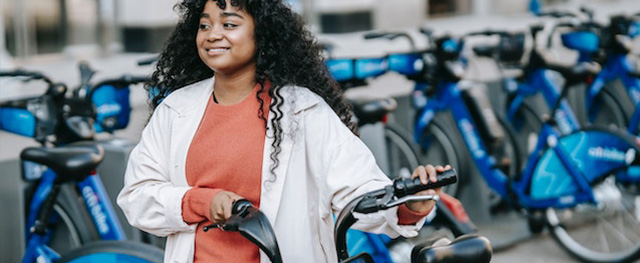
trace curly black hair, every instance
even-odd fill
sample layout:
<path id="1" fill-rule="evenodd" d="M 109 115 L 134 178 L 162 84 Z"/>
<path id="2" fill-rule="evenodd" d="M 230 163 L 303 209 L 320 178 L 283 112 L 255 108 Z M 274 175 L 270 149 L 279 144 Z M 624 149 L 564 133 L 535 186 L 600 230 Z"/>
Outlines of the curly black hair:
<path id="1" fill-rule="evenodd" d="M 271 145 L 273 149 L 271 157 L 273 164 L 270 168 L 272 175 L 279 164 L 278 156 L 283 135 L 280 123 L 283 113 L 281 109 L 285 99 L 280 94 L 281 88 L 288 85 L 294 85 L 307 88 L 322 97 L 352 132 L 357 135 L 357 126 L 352 120 L 352 112 L 350 106 L 344 99 L 342 90 L 331 76 L 322 55 L 323 50 L 314 37 L 305 27 L 303 19 L 281 0 L 184 0 L 173 7 L 181 17 L 159 57 L 158 63 L 148 87 L 158 87 L 158 91 L 151 101 L 152 110 L 158 106 L 162 99 L 172 92 L 185 86 L 211 77 L 214 73 L 199 57 L 195 43 L 201 13 L 207 1 L 216 1 L 218 6 L 223 10 L 228 2 L 233 6 L 245 11 L 253 17 L 255 22 L 255 38 L 257 50 L 256 65 L 256 82 L 262 85 L 256 96 L 262 107 L 263 103 L 260 95 L 264 90 L 265 82 L 270 80 L 271 88 L 267 91 L 272 99 L 270 111 L 274 116 L 271 121 L 274 129 L 275 140 Z M 267 123 L 265 115 L 261 107 L 257 115 Z"/>

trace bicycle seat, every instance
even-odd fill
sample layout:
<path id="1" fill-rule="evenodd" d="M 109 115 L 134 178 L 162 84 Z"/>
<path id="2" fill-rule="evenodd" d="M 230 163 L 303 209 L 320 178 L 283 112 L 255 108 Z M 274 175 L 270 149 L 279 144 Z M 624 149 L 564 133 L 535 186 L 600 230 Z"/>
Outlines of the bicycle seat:
<path id="1" fill-rule="evenodd" d="M 570 66 L 559 65 L 551 64 L 547 65 L 547 68 L 558 72 L 566 79 L 571 82 L 572 81 L 579 81 L 583 79 L 588 76 L 597 74 L 601 69 L 600 65 L 596 63 L 592 62 L 581 62 L 576 65 Z"/>
<path id="2" fill-rule="evenodd" d="M 31 147 L 24 149 L 19 157 L 23 160 L 35 162 L 49 167 L 59 176 L 58 180 L 62 182 L 73 180 L 81 180 L 92 173 L 101 162 L 104 156 L 104 151 L 102 147 L 96 144 L 90 143 L 77 143 L 59 147 L 52 148 L 42 147 Z"/>
<path id="3" fill-rule="evenodd" d="M 428 263 L 443 263 L 466 262 L 474 262 L 479 263 L 490 262 L 492 255 L 492 249 L 489 241 L 485 237 L 476 235 L 463 235 L 454 240 L 453 242 L 449 243 L 448 240 L 438 239 L 434 241 L 423 243 L 415 246 L 412 251 L 412 258 L 411 262 Z"/>
<path id="4" fill-rule="evenodd" d="M 356 101 L 351 101 L 354 108 L 354 112 L 358 120 L 358 125 L 360 126 L 364 125 L 383 121 L 386 114 L 394 111 L 397 107 L 397 102 L 392 98 L 384 98 L 371 101 L 360 102 Z"/>
<path id="5" fill-rule="evenodd" d="M 495 53 L 497 49 L 497 46 L 493 45 L 477 45 L 472 48 L 472 49 L 475 55 L 482 57 L 487 57 L 492 58 Z"/>

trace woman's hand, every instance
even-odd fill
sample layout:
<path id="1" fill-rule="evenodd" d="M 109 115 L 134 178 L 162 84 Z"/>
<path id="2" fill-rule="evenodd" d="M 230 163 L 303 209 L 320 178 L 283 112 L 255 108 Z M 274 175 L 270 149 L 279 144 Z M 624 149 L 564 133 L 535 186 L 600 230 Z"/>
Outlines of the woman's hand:
<path id="1" fill-rule="evenodd" d="M 411 177 L 412 178 L 419 177 L 421 182 L 424 184 L 431 182 L 435 183 L 437 180 L 436 173 L 451 169 L 450 164 L 443 167 L 439 165 L 434 167 L 433 165 L 427 165 L 425 166 L 420 166 L 416 168 Z M 419 213 L 425 213 L 431 211 L 435 205 L 435 201 L 431 200 L 427 200 L 425 201 L 410 201 L 406 203 L 407 207 L 414 212 Z M 439 195 L 441 192 L 441 188 L 434 189 L 430 189 L 426 190 L 416 193 L 416 195 Z"/>
<path id="2" fill-rule="evenodd" d="M 226 191 L 221 191 L 214 195 L 210 207 L 210 216 L 214 223 L 223 223 L 232 215 L 232 210 L 233 202 L 240 199 L 244 198 L 232 192 Z"/>

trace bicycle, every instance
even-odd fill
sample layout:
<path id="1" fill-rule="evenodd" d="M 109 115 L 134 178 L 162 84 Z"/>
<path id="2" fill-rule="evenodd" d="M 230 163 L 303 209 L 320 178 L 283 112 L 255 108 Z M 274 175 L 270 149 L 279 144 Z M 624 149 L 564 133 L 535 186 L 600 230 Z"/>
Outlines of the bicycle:
<path id="1" fill-rule="evenodd" d="M 338 262 L 344 263 L 349 262 L 360 262 L 371 263 L 375 262 L 370 254 L 362 253 L 350 258 L 347 247 L 347 230 L 358 220 L 354 217 L 353 213 L 373 213 L 399 205 L 411 200 L 436 200 L 438 196 L 410 196 L 413 194 L 426 189 L 455 183 L 457 179 L 454 169 L 439 174 L 437 182 L 426 185 L 422 185 L 419 179 L 397 178 L 393 180 L 392 184 L 382 189 L 370 192 L 355 199 L 347 204 L 336 218 L 334 236 L 338 253 Z M 283 262 L 274 232 L 267 218 L 259 210 L 254 208 L 248 200 L 239 200 L 233 203 L 232 216 L 224 223 L 205 226 L 205 231 L 214 228 L 220 228 L 226 231 L 236 231 L 255 244 L 267 255 L 271 262 L 278 263 Z M 447 245 L 440 245 L 429 242 L 421 244 L 415 247 L 412 253 L 411 262 L 417 263 L 458 262 L 489 262 L 492 254 L 491 246 L 486 238 L 478 236 L 464 236 Z"/>
<path id="2" fill-rule="evenodd" d="M 516 174 L 506 174 L 487 148 L 469 106 L 465 103 L 459 82 L 461 78 L 459 56 L 463 41 L 445 35 L 434 40 L 435 47 L 422 53 L 411 53 L 418 59 L 426 53 L 435 56 L 435 69 L 434 90 L 418 119 L 422 127 L 428 127 L 436 112 L 450 108 L 467 150 L 487 184 L 514 208 L 533 218 L 540 213 L 544 220 L 541 225 L 531 224 L 531 231 L 538 232 L 546 225 L 556 240 L 571 254 L 582 261 L 599 262 L 627 261 L 640 258 L 640 235 L 635 235 L 638 221 L 634 215 L 638 208 L 635 201 L 637 196 L 632 187 L 638 184 L 640 158 L 637 154 L 639 143 L 634 137 L 622 132 L 596 128 L 578 129 L 566 134 L 557 130 L 560 125 L 552 118 L 543 118 L 534 149 L 529 155 L 522 171 L 518 168 Z M 578 230 L 590 231 L 580 227 L 585 222 L 593 223 L 592 221 L 623 228 L 612 232 L 601 231 L 595 232 L 600 237 L 618 241 L 615 248 L 591 247 Z M 568 88 L 564 87 L 551 109 L 551 116 L 560 116 Z M 590 73 L 590 68 L 567 68 L 555 67 L 560 71 L 578 78 Z M 538 70 L 536 74 L 544 74 L 545 70 Z M 510 126 L 504 125 L 509 135 Z M 608 216 L 617 216 L 613 220 Z M 415 131 L 422 133 L 425 129 Z"/>
<path id="3" fill-rule="evenodd" d="M 25 234 L 27 238 L 26 250 L 22 260 L 23 263 L 40 262 L 86 262 L 90 260 L 105 262 L 161 262 L 163 253 L 160 249 L 147 245 L 126 241 L 123 231 L 98 175 L 95 170 L 102 160 L 105 151 L 99 145 L 89 142 L 77 142 L 92 138 L 93 132 L 94 107 L 88 99 L 65 97 L 67 89 L 64 84 L 54 83 L 42 73 L 17 70 L 8 72 L 0 72 L 0 77 L 21 77 L 28 81 L 40 80 L 46 83 L 48 88 L 45 94 L 37 97 L 13 100 L 0 103 L 0 129 L 37 140 L 43 147 L 30 147 L 23 150 L 20 156 L 23 167 L 23 178 L 33 190 L 27 209 Z M 62 251 L 62 258 L 55 248 L 48 247 L 58 221 L 61 220 L 79 247 L 71 251 Z M 64 203 L 58 196 L 71 196 L 72 203 Z M 83 219 L 83 211 L 90 218 L 90 223 Z M 71 183 L 76 183 L 77 189 L 70 188 Z M 86 243 L 97 239 L 101 241 Z M 81 205 L 87 209 L 80 209 Z"/>
<path id="4" fill-rule="evenodd" d="M 593 11 L 583 7 L 579 10 L 588 16 L 587 21 L 576 24 L 572 23 L 559 23 L 554 26 L 547 42 L 547 47 L 551 47 L 551 37 L 558 27 L 569 27 L 571 31 L 561 34 L 562 45 L 579 53 L 578 62 L 584 62 L 595 61 L 602 65 L 602 70 L 592 79 L 585 81 L 586 86 L 584 91 L 579 91 L 575 104 L 578 109 L 578 120 L 583 124 L 606 125 L 625 129 L 632 134 L 639 134 L 640 113 L 637 109 L 640 102 L 640 73 L 629 57 L 632 48 L 631 39 L 640 34 L 640 19 L 640 13 L 630 16 L 619 15 L 610 17 L 610 24 L 604 27 L 593 20 Z M 577 17 L 571 13 L 561 13 L 553 17 Z M 540 15 L 549 15 L 545 12 Z"/>
<path id="5" fill-rule="evenodd" d="M 462 137 L 463 133 L 457 132 L 454 116 L 448 114 L 451 106 L 448 102 L 441 103 L 436 100 L 431 100 L 431 96 L 438 96 L 437 83 L 433 81 L 440 75 L 445 73 L 439 72 L 435 64 L 438 59 L 449 59 L 460 75 L 455 77 L 461 79 L 461 72 L 466 64 L 466 58 L 459 55 L 463 45 L 453 38 L 444 43 L 452 53 L 444 55 L 446 57 L 437 57 L 429 50 L 418 50 L 412 37 L 404 32 L 372 32 L 363 37 L 368 40 L 379 39 L 393 40 L 399 38 L 404 38 L 408 40 L 411 48 L 410 52 L 386 54 L 390 65 L 388 70 L 399 74 L 414 82 L 414 89 L 411 95 L 412 108 L 416 111 L 413 130 L 413 139 L 429 160 L 438 160 L 438 162 L 456 164 L 461 174 L 470 175 L 471 170 L 469 157 L 458 149 L 466 147 Z M 467 107 L 475 110 L 471 112 L 479 131 L 482 141 L 489 145 L 489 153 L 496 161 L 491 165 L 502 170 L 507 174 L 516 174 L 521 163 L 513 132 L 507 128 L 506 120 L 490 110 L 483 110 L 490 108 L 490 102 L 486 90 L 486 86 L 476 83 L 466 81 L 460 83 L 460 92 Z M 491 210 L 495 211 L 502 208 L 502 202 L 496 193 L 490 194 Z M 457 189 L 461 189 L 468 184 L 469 176 L 460 177 L 460 183 Z M 430 40 L 433 33 L 428 29 L 419 29 Z M 429 119 L 421 120 L 421 116 Z M 430 43 L 436 45 L 439 43 Z"/>

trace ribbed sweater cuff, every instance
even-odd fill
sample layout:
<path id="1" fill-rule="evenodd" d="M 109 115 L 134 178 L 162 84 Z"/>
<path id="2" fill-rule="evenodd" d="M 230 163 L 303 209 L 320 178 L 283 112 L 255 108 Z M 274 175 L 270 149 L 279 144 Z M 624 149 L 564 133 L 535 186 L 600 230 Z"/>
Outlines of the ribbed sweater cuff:
<path id="1" fill-rule="evenodd" d="M 207 220 L 212 222 L 210 212 L 210 207 L 213 197 L 222 189 L 198 188 L 192 188 L 186 192 L 182 200 L 182 215 L 184 222 L 190 224 L 199 223 Z"/>
<path id="2" fill-rule="evenodd" d="M 418 213 L 411 210 L 404 204 L 403 204 L 398 207 L 398 213 L 397 211 L 398 219 L 398 224 L 401 225 L 413 225 L 415 224 L 423 218 L 427 216 L 431 211 L 431 210 L 428 211 L 424 213 Z"/>

